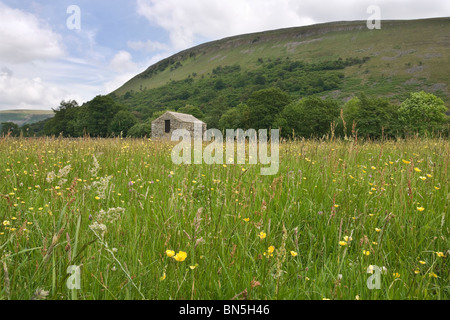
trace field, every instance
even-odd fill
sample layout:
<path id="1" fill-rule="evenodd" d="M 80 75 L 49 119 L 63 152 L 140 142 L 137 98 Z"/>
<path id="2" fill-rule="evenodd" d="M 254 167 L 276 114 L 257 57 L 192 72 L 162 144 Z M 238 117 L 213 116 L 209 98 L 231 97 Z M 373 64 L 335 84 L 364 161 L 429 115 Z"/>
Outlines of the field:
<path id="1" fill-rule="evenodd" d="M 260 176 L 260 165 L 173 165 L 171 158 L 172 145 L 148 140 L 107 139 L 0 139 L 0 299 L 196 299 L 350 299 L 450 299 L 449 274 L 449 141 L 420 139 L 374 142 L 332 140 L 320 141 L 293 141 L 280 144 L 280 169 L 276 176 Z M 77 279 L 67 272 L 69 266 L 79 266 L 80 291 L 76 289 Z M 367 280 L 380 279 L 379 286 L 368 289 Z"/>
<path id="2" fill-rule="evenodd" d="M 50 118 L 54 116 L 54 112 L 51 110 L 9 110 L 5 111 L 0 111 L 0 126 L 1 128 L 1 123 L 6 122 L 14 122 L 20 126 L 33 123 L 44 120 Z"/>

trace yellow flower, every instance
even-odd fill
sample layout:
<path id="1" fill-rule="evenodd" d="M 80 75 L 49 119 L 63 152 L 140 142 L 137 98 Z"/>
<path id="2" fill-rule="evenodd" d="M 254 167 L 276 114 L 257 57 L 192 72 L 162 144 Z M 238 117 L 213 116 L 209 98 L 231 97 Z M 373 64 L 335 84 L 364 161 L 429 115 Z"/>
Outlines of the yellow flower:
<path id="1" fill-rule="evenodd" d="M 100 200 L 100 197 L 96 196 L 95 198 L 96 200 Z"/>
<path id="2" fill-rule="evenodd" d="M 419 178 L 424 181 L 427 179 L 426 177 L 422 176 L 419 177 Z"/>
<path id="3" fill-rule="evenodd" d="M 377 228 L 375 228 L 376 233 L 377 232 L 381 232 L 381 229 Z"/>
<path id="4" fill-rule="evenodd" d="M 419 261 L 420 264 L 425 265 L 426 263 L 427 262 L 420 260 L 422 261 Z"/>
<path id="5" fill-rule="evenodd" d="M 346 246 L 347 244 L 347 242 L 345 241 L 340 241 L 339 244 L 341 246 Z"/>
<path id="6" fill-rule="evenodd" d="M 173 257 L 175 254 L 176 253 L 172 250 L 166 250 L 166 255 L 169 257 Z"/>
<path id="7" fill-rule="evenodd" d="M 422 172 L 422 170 L 416 167 L 416 168 L 413 169 L 417 172 Z"/>
<path id="8" fill-rule="evenodd" d="M 262 232 L 259 232 L 261 233 L 257 236 L 259 236 L 261 240 L 265 238 L 266 238 L 266 233 Z"/>
<path id="9" fill-rule="evenodd" d="M 164 281 L 166 278 L 166 273 L 162 273 L 164 274 L 160 277 L 160 281 Z"/>
<path id="10" fill-rule="evenodd" d="M 421 212 L 425 210 L 425 208 L 423 207 L 417 207 L 417 210 Z"/>
<path id="11" fill-rule="evenodd" d="M 431 272 L 429 273 L 429 277 L 439 278 L 438 277 L 435 273 Z"/>
<path id="12" fill-rule="evenodd" d="M 418 270 L 417 268 L 414 272 L 415 274 L 419 274 L 420 272 L 419 268 Z"/>
<path id="13" fill-rule="evenodd" d="M 174 257 L 175 260 L 179 262 L 180 262 L 184 261 L 187 257 L 187 253 L 182 251 L 179 251 Z"/>
<path id="14" fill-rule="evenodd" d="M 402 158 L 402 162 L 406 164 L 410 164 L 410 161 L 404 160 Z"/>
<path id="15" fill-rule="evenodd" d="M 443 252 L 436 252 L 437 256 L 440 257 L 444 257 L 444 256 Z"/>
<path id="16" fill-rule="evenodd" d="M 351 241 L 352 241 L 352 237 L 345 236 L 344 239 L 346 242 Z"/>
<path id="17" fill-rule="evenodd" d="M 398 273 L 393 273 L 393 276 L 396 278 L 400 278 L 400 274 Z"/>
<path id="18" fill-rule="evenodd" d="M 363 250 L 363 255 L 369 256 L 370 255 L 370 251 L 366 250 Z"/>
<path id="19" fill-rule="evenodd" d="M 294 257 L 296 257 L 298 255 L 297 252 L 293 251 L 290 251 L 290 254 Z"/>
<path id="20" fill-rule="evenodd" d="M 268 249 L 268 253 L 271 254 L 274 252 L 275 248 L 274 246 L 270 246 Z"/>
<path id="21" fill-rule="evenodd" d="M 372 170 L 376 170 L 376 167 L 374 166 L 371 167 Z"/>
<path id="22" fill-rule="evenodd" d="M 432 178 L 432 175 L 430 174 L 426 174 L 426 175 L 428 178 Z"/>
<path id="23" fill-rule="evenodd" d="M 440 190 L 440 188 L 436 186 L 434 187 L 436 190 Z"/>
<path id="24" fill-rule="evenodd" d="M 246 222 L 250 222 L 248 221 L 251 219 L 247 218 L 242 219 Z"/>

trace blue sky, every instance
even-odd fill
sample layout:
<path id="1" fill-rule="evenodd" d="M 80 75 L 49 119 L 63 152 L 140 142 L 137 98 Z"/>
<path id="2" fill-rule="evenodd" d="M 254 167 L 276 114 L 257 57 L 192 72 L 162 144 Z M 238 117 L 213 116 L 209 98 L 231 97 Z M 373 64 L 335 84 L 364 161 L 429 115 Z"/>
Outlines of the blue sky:
<path id="1" fill-rule="evenodd" d="M 48 109 L 57 107 L 61 100 L 75 99 L 81 104 L 100 94 L 110 93 L 131 78 L 160 60 L 182 50 L 204 42 L 238 34 L 342 20 L 365 20 L 370 16 L 366 9 L 371 5 L 379 5 L 382 19 L 412 19 L 450 16 L 450 1 L 434 0 L 341 0 L 127 0 L 69 0 L 0 0 L 0 110 L 13 109 Z M 81 22 L 79 31 L 67 28 L 67 20 L 72 16 L 67 10 L 70 5 L 79 6 Z"/>

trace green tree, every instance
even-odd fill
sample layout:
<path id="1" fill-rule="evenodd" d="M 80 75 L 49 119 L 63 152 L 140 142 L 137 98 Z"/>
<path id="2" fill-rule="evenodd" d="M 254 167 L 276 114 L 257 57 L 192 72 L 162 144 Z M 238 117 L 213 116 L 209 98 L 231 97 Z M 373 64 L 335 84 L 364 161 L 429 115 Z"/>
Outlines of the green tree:
<path id="1" fill-rule="evenodd" d="M 401 105 L 399 109 L 399 118 L 407 134 L 418 133 L 422 135 L 426 132 L 430 132 L 442 130 L 444 125 L 447 121 L 446 113 L 447 109 L 442 99 L 439 98 L 432 94 L 421 91 L 421 92 L 410 93 L 410 98 L 406 99 Z"/>
<path id="2" fill-rule="evenodd" d="M 1 135 L 4 136 L 8 135 L 8 134 L 12 136 L 19 136 L 20 132 L 19 127 L 18 125 L 12 122 L 5 122 L 1 123 Z"/>
<path id="3" fill-rule="evenodd" d="M 352 106 L 353 110 L 350 114 L 353 112 L 354 119 L 359 136 L 375 139 L 381 138 L 383 135 L 392 137 L 397 135 L 399 130 L 398 112 L 398 108 L 387 100 L 382 98 L 374 98 L 368 97 L 364 94 L 360 94 L 358 100 L 354 100 Z"/>
<path id="4" fill-rule="evenodd" d="M 339 107 L 337 102 L 330 99 L 324 100 L 318 97 L 306 97 L 299 101 L 286 106 L 281 114 L 281 119 L 285 119 L 285 121 L 281 121 L 279 117 L 276 122 L 284 124 L 283 133 L 290 135 L 294 131 L 296 136 L 309 137 L 313 136 L 320 137 L 330 132 L 331 124 L 339 115 Z"/>
<path id="5" fill-rule="evenodd" d="M 197 107 L 188 104 L 188 105 L 185 106 L 178 109 L 177 112 L 188 114 L 189 114 L 197 118 L 198 119 L 202 119 L 204 116 L 203 112 Z"/>
<path id="6" fill-rule="evenodd" d="M 47 135 L 57 135 L 62 134 L 67 137 L 70 136 L 76 136 L 73 125 L 74 120 L 77 118 L 77 112 L 79 107 L 78 103 L 74 100 L 68 101 L 67 102 L 63 100 L 60 105 L 57 109 L 53 109 L 55 116 L 50 120 L 46 124 L 44 130 Z"/>
<path id="7" fill-rule="evenodd" d="M 151 135 L 151 122 L 149 119 L 148 121 L 141 123 L 135 125 L 129 129 L 127 133 L 127 137 L 138 138 L 146 137 L 150 137 Z"/>
<path id="8" fill-rule="evenodd" d="M 224 113 L 221 117 L 219 121 L 219 128 L 223 130 L 224 129 L 249 129 L 249 119 L 248 119 L 250 111 L 248 105 L 241 103 L 237 107 L 231 108 Z"/>
<path id="9" fill-rule="evenodd" d="M 108 132 L 109 134 L 119 136 L 117 135 L 123 134 L 123 136 L 127 136 L 128 130 L 137 124 L 138 120 L 137 119 L 133 114 L 126 110 L 120 110 L 114 117 L 110 124 Z"/>
<path id="10" fill-rule="evenodd" d="M 278 88 L 271 88 L 267 89 L 263 89 L 252 93 L 247 102 L 249 109 L 249 125 L 254 129 L 267 129 L 271 128 L 275 118 L 283 109 L 287 105 L 291 102 L 291 97 L 280 89 Z"/>
<path id="11" fill-rule="evenodd" d="M 110 133 L 109 129 L 111 121 L 120 110 L 126 110 L 124 106 L 116 102 L 109 96 L 97 96 L 82 107 L 83 109 L 80 115 L 79 123 L 77 124 L 78 130 L 82 129 L 85 133 L 95 137 L 106 137 Z"/>

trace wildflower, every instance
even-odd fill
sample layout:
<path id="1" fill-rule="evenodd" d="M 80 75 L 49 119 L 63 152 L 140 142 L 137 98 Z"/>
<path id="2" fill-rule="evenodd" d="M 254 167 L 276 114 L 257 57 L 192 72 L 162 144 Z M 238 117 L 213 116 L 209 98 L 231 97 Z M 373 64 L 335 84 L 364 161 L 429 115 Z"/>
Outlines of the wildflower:
<path id="1" fill-rule="evenodd" d="M 438 278 L 437 274 L 436 274 L 432 272 L 430 272 L 429 275 L 430 279 L 431 277 Z"/>
<path id="2" fill-rule="evenodd" d="M 290 251 L 290 254 L 294 257 L 295 257 L 299 254 L 298 253 L 294 251 Z"/>
<path id="3" fill-rule="evenodd" d="M 261 233 L 257 236 L 259 236 L 261 240 L 266 238 L 266 233 L 262 232 L 259 232 Z"/>
<path id="4" fill-rule="evenodd" d="M 426 177 L 422 176 L 419 177 L 419 178 L 424 181 L 427 179 Z"/>
<path id="5" fill-rule="evenodd" d="M 103 224 L 99 224 L 97 221 L 88 227 L 94 232 L 99 231 L 102 236 L 107 232 L 107 227 Z"/>
<path id="6" fill-rule="evenodd" d="M 444 256 L 443 252 L 436 252 L 437 256 L 440 257 L 444 257 Z"/>
<path id="7" fill-rule="evenodd" d="M 160 281 L 164 281 L 166 278 L 166 274 L 165 271 L 161 277 L 160 276 Z"/>
<path id="8" fill-rule="evenodd" d="M 268 253 L 271 254 L 274 252 L 275 248 L 274 246 L 270 246 L 268 249 Z"/>
<path id="9" fill-rule="evenodd" d="M 374 166 L 371 167 L 372 170 L 376 170 L 376 167 Z"/>
<path id="10" fill-rule="evenodd" d="M 417 269 L 413 272 L 417 275 L 418 274 L 420 274 L 420 270 L 418 269 Z"/>
<path id="11" fill-rule="evenodd" d="M 394 278 L 400 278 L 400 274 L 398 273 L 393 273 Z"/>
<path id="12" fill-rule="evenodd" d="M 341 246 L 346 246 L 348 243 L 345 241 L 340 241 L 339 244 Z"/>
<path id="13" fill-rule="evenodd" d="M 435 187 L 434 186 L 435 190 L 440 190 L 440 188 L 436 186 Z"/>
<path id="14" fill-rule="evenodd" d="M 419 261 L 420 264 L 425 265 L 426 263 L 427 262 L 420 260 L 422 261 Z"/>
<path id="15" fill-rule="evenodd" d="M 174 256 L 175 254 L 176 253 L 172 250 L 166 250 L 166 255 L 170 258 Z"/>
<path id="16" fill-rule="evenodd" d="M 182 251 L 179 251 L 174 257 L 175 260 L 179 262 L 180 262 L 184 261 L 187 257 L 187 253 Z"/>
<path id="17" fill-rule="evenodd" d="M 347 242 L 352 241 L 352 237 L 346 236 L 345 235 L 344 240 Z"/>
<path id="18" fill-rule="evenodd" d="M 406 164 L 410 164 L 410 161 L 404 160 L 402 158 L 402 162 Z"/>
<path id="19" fill-rule="evenodd" d="M 363 250 L 363 255 L 369 256 L 370 255 L 370 251 L 368 250 Z"/>
<path id="20" fill-rule="evenodd" d="M 246 222 L 250 222 L 248 221 L 251 219 L 247 218 L 242 219 Z"/>
<path id="21" fill-rule="evenodd" d="M 425 208 L 423 207 L 417 207 L 417 210 L 421 212 L 425 210 Z"/>
<path id="22" fill-rule="evenodd" d="M 419 173 L 423 171 L 422 170 L 416 167 L 417 168 L 414 168 L 415 171 Z"/>
<path id="23" fill-rule="evenodd" d="M 381 233 L 381 229 L 379 228 L 375 228 L 375 231 L 379 233 L 380 231 Z"/>

